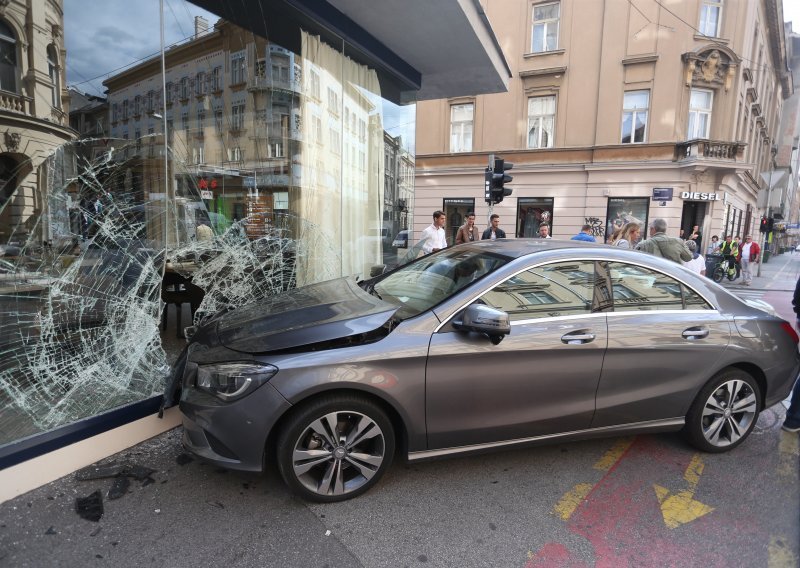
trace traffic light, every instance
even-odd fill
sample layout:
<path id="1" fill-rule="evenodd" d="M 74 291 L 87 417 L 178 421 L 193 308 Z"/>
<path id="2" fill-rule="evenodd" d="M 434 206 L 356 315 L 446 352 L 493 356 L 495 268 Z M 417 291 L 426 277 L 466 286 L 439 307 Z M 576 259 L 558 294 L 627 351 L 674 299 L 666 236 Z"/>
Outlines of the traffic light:
<path id="1" fill-rule="evenodd" d="M 760 223 L 759 232 L 762 233 L 767 233 L 768 231 L 767 226 L 768 228 L 768 218 L 764 216 L 764 217 L 761 218 Z"/>
<path id="2" fill-rule="evenodd" d="M 513 164 L 505 161 L 501 158 L 494 155 L 489 155 L 489 165 L 485 172 L 485 185 L 486 189 L 485 196 L 487 203 L 494 204 L 500 203 L 504 197 L 511 195 L 513 190 L 504 186 L 504 184 L 510 182 L 514 178 L 504 172 L 513 168 Z"/>
<path id="3" fill-rule="evenodd" d="M 767 220 L 767 231 L 765 232 L 769 233 L 773 232 L 774 228 L 774 218 L 770 216 Z"/>

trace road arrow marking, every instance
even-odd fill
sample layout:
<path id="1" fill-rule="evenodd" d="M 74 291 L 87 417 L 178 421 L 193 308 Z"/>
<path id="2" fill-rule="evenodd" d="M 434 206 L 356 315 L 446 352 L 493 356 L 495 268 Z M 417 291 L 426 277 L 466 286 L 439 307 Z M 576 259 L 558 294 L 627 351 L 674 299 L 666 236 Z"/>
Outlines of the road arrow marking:
<path id="1" fill-rule="evenodd" d="M 684 478 L 688 484 L 688 488 L 670 496 L 668 489 L 656 484 L 653 486 L 660 505 L 663 519 L 668 528 L 674 528 L 692 521 L 711 512 L 713 508 L 693 499 L 694 494 L 704 467 L 703 462 L 698 453 L 694 455 L 684 474 Z"/>

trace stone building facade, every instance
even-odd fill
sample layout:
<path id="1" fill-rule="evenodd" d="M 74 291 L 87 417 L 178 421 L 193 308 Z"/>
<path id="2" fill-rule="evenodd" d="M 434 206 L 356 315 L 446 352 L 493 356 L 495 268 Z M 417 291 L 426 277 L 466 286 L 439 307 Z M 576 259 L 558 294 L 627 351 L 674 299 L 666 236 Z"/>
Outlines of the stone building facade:
<path id="1" fill-rule="evenodd" d="M 758 232 L 759 196 L 767 186 L 763 175 L 773 170 L 771 159 L 778 135 L 783 102 L 794 93 L 793 79 L 788 70 L 781 0 L 692 0 L 666 5 L 615 0 L 588 2 L 576 0 L 487 0 L 483 3 L 511 66 L 513 76 L 507 93 L 426 101 L 418 103 L 415 229 L 417 236 L 437 208 L 448 212 L 475 207 L 479 219 L 486 219 L 491 210 L 484 200 L 484 172 L 489 154 L 498 154 L 513 164 L 513 194 L 494 207 L 508 235 L 533 236 L 539 224 L 550 224 L 554 238 L 570 238 L 588 223 L 601 243 L 618 223 L 632 218 L 644 222 L 663 216 L 675 237 L 697 225 L 704 236 Z"/>
<path id="2" fill-rule="evenodd" d="M 34 235 L 36 220 L 47 206 L 46 192 L 48 176 L 56 174 L 43 167 L 44 160 L 63 144 L 75 138 L 76 134 L 68 125 L 69 97 L 65 85 L 65 51 L 63 29 L 63 0 L 5 0 L 0 3 L 0 124 L 0 244 L 25 242 Z M 36 239 L 47 240 L 48 235 L 35 235 Z"/>

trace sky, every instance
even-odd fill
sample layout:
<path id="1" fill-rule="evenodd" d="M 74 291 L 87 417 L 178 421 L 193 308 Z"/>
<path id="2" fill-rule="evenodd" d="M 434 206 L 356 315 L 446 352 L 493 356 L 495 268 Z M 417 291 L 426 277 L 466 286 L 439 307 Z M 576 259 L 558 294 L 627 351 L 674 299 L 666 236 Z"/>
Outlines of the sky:
<path id="1" fill-rule="evenodd" d="M 67 54 L 67 84 L 89 94 L 103 95 L 102 80 L 133 62 L 159 54 L 160 43 L 159 0 L 64 0 L 64 23 Z M 195 6 L 186 0 L 164 0 L 165 24 L 165 42 L 167 46 L 185 39 L 194 33 L 194 16 L 204 16 L 212 27 L 219 17 Z"/>

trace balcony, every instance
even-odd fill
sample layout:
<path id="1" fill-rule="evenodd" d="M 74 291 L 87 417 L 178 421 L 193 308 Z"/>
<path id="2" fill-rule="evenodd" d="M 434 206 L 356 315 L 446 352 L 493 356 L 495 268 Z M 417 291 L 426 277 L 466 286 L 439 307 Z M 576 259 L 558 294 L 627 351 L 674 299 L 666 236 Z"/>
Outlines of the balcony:
<path id="1" fill-rule="evenodd" d="M 301 93 L 301 85 L 299 81 L 293 80 L 281 80 L 263 76 L 254 76 L 248 77 L 247 88 L 249 91 L 260 90 L 279 90 L 297 93 Z"/>
<path id="2" fill-rule="evenodd" d="M 26 114 L 29 114 L 28 105 L 31 99 L 20 95 L 7 92 L 2 92 L 0 95 L 0 111 L 7 111 Z"/>
<path id="3" fill-rule="evenodd" d="M 675 151 L 675 161 L 682 161 L 690 159 L 710 159 L 735 161 L 743 159 L 746 143 L 738 142 L 731 142 L 702 139 L 695 139 L 676 144 Z"/>

